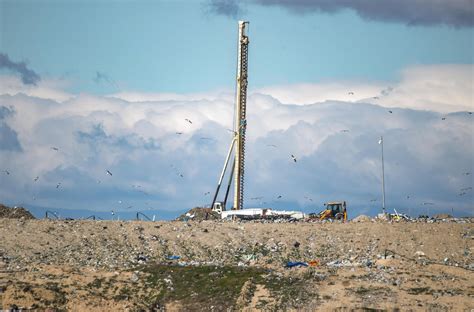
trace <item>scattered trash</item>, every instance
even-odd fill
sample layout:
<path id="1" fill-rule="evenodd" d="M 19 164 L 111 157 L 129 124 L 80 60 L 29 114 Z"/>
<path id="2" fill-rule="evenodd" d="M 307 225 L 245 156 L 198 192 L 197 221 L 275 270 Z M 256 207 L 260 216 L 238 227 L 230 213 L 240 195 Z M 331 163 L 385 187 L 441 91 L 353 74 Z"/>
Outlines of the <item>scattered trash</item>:
<path id="1" fill-rule="evenodd" d="M 293 262 L 289 261 L 291 262 L 287 262 L 286 266 L 284 267 L 289 268 L 302 266 L 304 267 L 308 267 L 308 263 L 304 262 Z"/>
<path id="2" fill-rule="evenodd" d="M 314 267 L 319 265 L 320 264 L 318 260 L 311 260 L 313 261 L 309 261 L 308 264 L 309 266 Z"/>

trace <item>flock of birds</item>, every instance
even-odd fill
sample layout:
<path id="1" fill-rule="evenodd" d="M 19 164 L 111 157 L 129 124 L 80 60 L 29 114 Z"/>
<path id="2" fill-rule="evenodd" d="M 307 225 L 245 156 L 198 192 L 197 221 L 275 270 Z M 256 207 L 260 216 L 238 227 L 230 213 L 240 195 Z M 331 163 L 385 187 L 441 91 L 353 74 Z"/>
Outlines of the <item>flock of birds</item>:
<path id="1" fill-rule="evenodd" d="M 467 195 L 469 191 L 473 191 L 471 186 L 461 188 L 458 195 L 461 196 Z M 142 185 L 132 185 L 132 188 L 145 195 L 150 195 L 149 193 L 142 189 Z M 262 201 L 259 203 L 263 205 L 267 204 L 267 202 L 262 200 L 265 198 L 262 196 L 255 196 L 250 198 L 251 201 Z M 184 179 L 184 174 L 180 172 L 178 168 L 172 164 L 170 166 L 177 176 Z M 272 201 L 277 201 L 282 199 L 284 195 L 278 195 L 273 198 L 269 199 Z M 290 160 L 297 164 L 297 158 L 294 154 L 290 154 Z M 60 152 L 60 148 L 56 146 L 51 146 L 50 149 L 56 152 Z M 106 175 L 112 177 L 113 173 L 109 169 L 105 169 Z M 191 126 L 194 122 L 188 118 L 183 119 Z M 422 202 L 421 205 L 426 206 L 435 204 L 431 202 Z M 215 140 L 215 139 L 208 137 L 201 137 L 200 140 Z M 313 202 L 313 199 L 305 195 L 304 197 L 306 201 Z M 278 148 L 278 146 L 274 144 L 267 144 L 266 146 L 274 148 Z M 340 132 L 343 133 L 347 133 L 351 131 L 348 129 L 341 129 Z M 374 198 L 369 200 L 370 204 L 378 201 L 378 199 Z M 5 169 L 4 172 L 7 176 L 11 174 L 10 170 Z M 40 178 L 40 176 L 36 176 L 33 180 L 33 182 L 37 182 Z M 63 183 L 59 182 L 56 185 L 56 189 L 60 188 Z M 184 133 L 178 131 L 174 133 L 179 136 Z M 128 205 L 125 209 L 129 209 L 133 208 L 133 205 Z M 211 194 L 209 191 L 204 193 L 204 196 L 207 196 Z M 413 197 L 407 194 L 406 198 L 407 200 Z M 354 95 L 354 92 L 350 91 L 347 95 Z M 463 175 L 470 175 L 470 172 L 464 172 Z M 393 110 L 388 110 L 388 113 L 393 114 Z M 111 210 L 112 215 L 116 214 L 114 210 Z M 227 130 L 234 133 L 234 131 L 230 129 L 225 129 Z M 100 184 L 102 180 L 97 180 L 97 183 Z M 380 99 L 376 95 L 373 99 Z M 442 117 L 441 120 L 446 120 L 446 117 Z M 36 196 L 33 196 L 33 200 L 36 200 Z M 472 112 L 468 112 L 468 114 L 472 115 Z M 121 200 L 117 203 L 122 204 Z M 144 203 L 149 206 L 148 202 Z"/>

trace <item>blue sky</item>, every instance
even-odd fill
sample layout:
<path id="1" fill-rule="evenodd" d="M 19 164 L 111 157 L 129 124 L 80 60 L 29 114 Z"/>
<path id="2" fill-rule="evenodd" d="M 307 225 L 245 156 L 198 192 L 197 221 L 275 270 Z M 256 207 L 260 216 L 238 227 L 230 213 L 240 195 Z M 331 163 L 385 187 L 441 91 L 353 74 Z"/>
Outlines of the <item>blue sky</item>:
<path id="1" fill-rule="evenodd" d="M 194 206 L 209 204 L 229 144 L 233 110 L 236 59 L 237 19 L 249 20 L 250 51 L 246 188 L 246 206 L 254 206 L 319 211 L 325 201 L 343 199 L 348 201 L 352 216 L 362 213 L 374 214 L 381 209 L 379 136 L 383 135 L 386 141 L 387 207 L 409 213 L 454 212 L 458 215 L 472 215 L 474 211 L 472 189 L 474 164 L 473 85 L 474 9 L 469 1 L 455 0 L 433 6 L 432 1 L 389 0 L 375 4 L 371 1 L 273 0 L 117 1 L 0 1 L 0 202 L 28 207 L 41 215 L 46 209 L 108 213 L 113 210 L 130 217 L 137 211 L 148 211 L 162 217 L 171 217 Z"/>
<path id="2" fill-rule="evenodd" d="M 247 4 L 245 11 L 236 18 L 212 13 L 209 2 L 203 1 L 3 1 L 1 3 L 1 50 L 15 60 L 27 60 L 31 68 L 44 77 L 64 77 L 71 81 L 70 90 L 76 92 L 108 93 L 123 89 L 145 92 L 173 92 L 186 93 L 232 88 L 234 82 L 237 18 L 249 19 L 252 43 L 251 86 L 256 88 L 268 85 L 350 79 L 391 81 L 397 79 L 399 70 L 410 65 L 448 63 L 472 63 L 474 54 L 471 27 L 458 28 L 445 25 L 411 26 L 401 23 L 363 20 L 352 9 L 330 14 L 296 14 L 280 7 L 269 7 Z M 115 84 L 94 82 L 97 72 L 107 75 Z"/>

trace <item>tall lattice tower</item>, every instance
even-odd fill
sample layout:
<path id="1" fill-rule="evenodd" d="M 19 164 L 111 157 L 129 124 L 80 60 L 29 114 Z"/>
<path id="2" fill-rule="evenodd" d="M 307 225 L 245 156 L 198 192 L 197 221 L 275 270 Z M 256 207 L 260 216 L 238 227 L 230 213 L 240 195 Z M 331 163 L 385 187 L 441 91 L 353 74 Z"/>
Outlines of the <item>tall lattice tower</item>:
<path id="1" fill-rule="evenodd" d="M 225 208 L 229 193 L 232 180 L 234 181 L 234 196 L 233 209 L 239 210 L 243 208 L 244 191 L 245 146 L 246 124 L 246 111 L 248 75 L 248 47 L 249 41 L 246 30 L 249 23 L 244 21 L 239 21 L 238 51 L 236 96 L 235 109 L 235 118 L 233 130 L 234 134 L 219 180 L 215 194 L 211 206 L 215 212 L 225 210 Z M 224 201 L 222 202 L 216 202 L 221 185 L 230 160 L 232 155 L 232 151 L 235 153 L 232 161 L 232 168 L 230 174 Z"/>
<path id="2" fill-rule="evenodd" d="M 245 154 L 246 115 L 246 111 L 248 75 L 248 48 L 249 40 L 245 30 L 249 22 L 239 21 L 239 33 L 238 56 L 237 75 L 235 119 L 234 132 L 236 137 L 235 152 L 234 177 L 234 200 L 233 209 L 243 209 L 244 189 L 244 176 Z"/>

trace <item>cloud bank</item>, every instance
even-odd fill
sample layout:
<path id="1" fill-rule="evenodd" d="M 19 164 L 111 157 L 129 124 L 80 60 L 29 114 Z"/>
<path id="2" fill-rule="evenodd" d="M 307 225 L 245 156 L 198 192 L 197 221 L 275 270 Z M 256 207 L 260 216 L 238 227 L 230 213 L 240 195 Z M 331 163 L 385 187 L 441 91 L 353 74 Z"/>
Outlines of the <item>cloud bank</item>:
<path id="1" fill-rule="evenodd" d="M 410 25 L 422 25 L 426 26 L 437 25 L 447 25 L 457 27 L 472 27 L 474 24 L 474 4 L 472 0 L 452 0 L 448 1 L 440 0 L 387 0 L 383 1 L 363 0 L 264 0 L 250 0 L 246 3 L 268 6 L 281 7 L 297 14 L 306 14 L 314 12 L 318 12 L 332 14 L 345 10 L 353 10 L 361 17 L 367 20 L 386 22 L 395 22 Z M 215 13 L 235 17 L 239 9 L 239 5 L 237 1 L 227 0 L 213 0 L 209 3 Z"/>
<path id="2" fill-rule="evenodd" d="M 20 148 L 0 149 L 0 184 L 0 198 L 7 203 L 102 211 L 144 211 L 151 209 L 162 211 L 180 211 L 199 205 L 209 204 L 230 142 L 233 117 L 233 94 L 217 93 L 179 96 L 122 92 L 112 96 L 76 95 L 59 99 L 43 98 L 21 92 L 0 95 L 0 109 L 3 125 L 14 131 Z M 462 195 L 460 190 L 472 186 L 474 150 L 473 114 L 450 103 L 459 99 L 446 95 L 430 106 L 443 105 L 443 113 L 430 109 L 416 109 L 417 101 L 440 87 L 436 84 L 422 83 L 421 89 L 414 78 L 423 68 L 414 68 L 389 90 L 382 83 L 379 90 L 372 84 L 361 89 L 386 94 L 387 100 L 394 94 L 403 105 L 389 107 L 362 99 L 351 101 L 330 98 L 308 104 L 281 100 L 276 87 L 252 92 L 248 100 L 248 138 L 247 143 L 245 203 L 247 207 L 267 207 L 319 211 L 326 200 L 348 200 L 351 215 L 379 212 L 381 204 L 380 147 L 377 143 L 380 135 L 384 136 L 387 201 L 388 209 L 414 213 L 451 212 L 451 208 L 459 215 L 472 214 L 472 190 Z M 399 90 L 411 90 L 415 108 L 410 107 L 410 98 Z M 432 71 L 431 80 L 437 80 L 431 66 L 426 71 Z M 313 99 L 310 91 L 303 99 Z M 454 81 L 446 81 L 447 89 Z M 352 87 L 355 97 L 359 91 Z M 435 203 L 428 207 L 425 202 Z"/>

